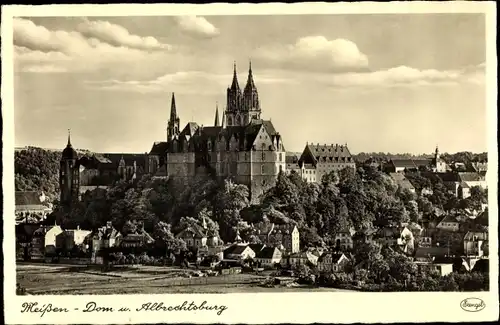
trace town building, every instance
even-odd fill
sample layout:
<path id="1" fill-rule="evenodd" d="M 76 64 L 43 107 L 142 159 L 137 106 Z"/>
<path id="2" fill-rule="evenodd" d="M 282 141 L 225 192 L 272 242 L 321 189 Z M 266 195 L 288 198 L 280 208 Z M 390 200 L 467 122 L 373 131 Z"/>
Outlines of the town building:
<path id="1" fill-rule="evenodd" d="M 298 252 L 300 249 L 300 236 L 298 228 L 295 224 L 277 224 L 269 222 L 261 222 L 254 225 L 253 228 L 254 235 L 256 235 L 262 243 L 263 243 L 267 246 L 274 247 L 279 247 L 285 253 L 289 254 Z"/>
<path id="2" fill-rule="evenodd" d="M 395 172 L 391 173 L 389 173 L 390 177 L 395 181 L 396 185 L 402 189 L 406 189 L 412 193 L 416 193 L 416 189 L 415 188 L 407 178 L 405 177 L 403 173 Z"/>
<path id="3" fill-rule="evenodd" d="M 312 144 L 307 143 L 299 159 L 299 165 L 301 168 L 302 177 L 308 182 L 313 182 L 320 183 L 323 176 L 333 171 L 338 171 L 347 167 L 350 168 L 356 168 L 355 162 L 346 144 L 345 145 L 331 144 Z"/>
<path id="4" fill-rule="evenodd" d="M 447 231 L 455 232 L 459 230 L 460 224 L 456 218 L 452 215 L 448 214 L 437 224 L 436 228 L 439 229 Z"/>
<path id="5" fill-rule="evenodd" d="M 248 244 L 237 243 L 230 246 L 224 250 L 223 255 L 225 260 L 228 260 L 243 261 L 250 258 L 251 259 L 255 258 L 256 254 L 250 247 Z"/>
<path id="6" fill-rule="evenodd" d="M 355 233 L 355 229 L 354 228 L 350 228 L 348 229 L 344 229 L 335 234 L 334 240 L 336 249 L 342 251 L 349 250 L 353 248 L 353 237 Z"/>
<path id="7" fill-rule="evenodd" d="M 307 266 L 313 265 L 317 265 L 318 260 L 318 256 L 309 251 L 302 251 L 304 252 L 300 252 L 294 253 L 292 254 L 287 257 L 288 265 L 292 266 L 293 267 L 297 267 L 301 265 L 309 265 Z"/>
<path id="8" fill-rule="evenodd" d="M 319 257 L 317 264 L 319 272 L 340 272 L 344 271 L 347 264 L 348 264 L 349 260 L 345 254 L 341 253 L 326 252 Z"/>
<path id="9" fill-rule="evenodd" d="M 75 247 L 79 247 L 77 246 L 83 245 L 87 237 L 91 234 L 91 230 L 83 230 L 78 227 L 75 229 L 66 229 L 61 233 L 56 236 L 56 247 L 61 249 L 66 252 L 70 251 Z"/>
<path id="10" fill-rule="evenodd" d="M 277 264 L 280 264 L 282 257 L 282 253 L 278 248 L 274 247 L 264 247 L 263 249 L 255 253 L 255 261 L 262 267 L 268 268 L 273 267 Z"/>
<path id="11" fill-rule="evenodd" d="M 106 248 L 115 247 L 119 245 L 122 238 L 122 234 L 112 226 L 112 222 L 108 221 L 106 225 L 97 229 L 86 238 L 90 239 L 93 258 L 95 259 L 97 253 Z"/>
<path id="12" fill-rule="evenodd" d="M 471 231 L 466 233 L 464 237 L 464 254 L 467 256 L 476 256 L 481 257 L 485 254 L 484 249 L 485 244 L 487 244 L 488 240 L 488 232 L 473 232 Z"/>
<path id="13" fill-rule="evenodd" d="M 37 229 L 33 234 L 31 243 L 30 252 L 31 259 L 36 259 L 45 257 L 47 255 L 55 255 L 57 246 L 56 237 L 63 232 L 62 228 L 58 225 L 53 225 L 51 226 L 42 226 Z"/>
<path id="14" fill-rule="evenodd" d="M 197 225 L 199 224 L 194 224 L 184 229 L 175 236 L 184 241 L 188 247 L 198 248 L 199 249 L 205 247 L 215 247 L 220 245 L 221 241 L 217 233 L 212 232 L 207 229 L 206 224 L 204 219 L 203 222 L 203 226 Z"/>

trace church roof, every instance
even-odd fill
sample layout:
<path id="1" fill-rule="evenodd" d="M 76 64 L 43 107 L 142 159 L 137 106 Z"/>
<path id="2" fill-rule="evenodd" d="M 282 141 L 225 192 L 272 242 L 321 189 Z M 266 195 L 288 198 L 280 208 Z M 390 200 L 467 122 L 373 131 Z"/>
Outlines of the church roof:
<path id="1" fill-rule="evenodd" d="M 165 154 L 168 148 L 168 142 L 155 142 L 152 147 L 151 152 L 150 150 L 149 155 L 154 155 L 158 156 L 163 155 Z"/>
<path id="2" fill-rule="evenodd" d="M 316 144 L 307 144 L 302 154 L 300 159 L 301 163 L 304 163 L 316 165 L 319 162 L 333 163 L 338 162 L 353 162 L 350 152 L 347 145 L 329 144 L 322 144 L 324 145 Z"/>

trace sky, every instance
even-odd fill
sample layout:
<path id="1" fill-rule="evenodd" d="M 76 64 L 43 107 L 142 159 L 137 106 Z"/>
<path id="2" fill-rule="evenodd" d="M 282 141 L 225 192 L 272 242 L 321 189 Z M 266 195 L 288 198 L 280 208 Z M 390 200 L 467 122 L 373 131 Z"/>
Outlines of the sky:
<path id="1" fill-rule="evenodd" d="M 262 118 L 271 120 L 282 136 L 287 151 L 301 152 L 307 143 L 347 143 L 351 152 L 432 153 L 438 144 L 441 152 L 473 151 L 480 152 L 487 150 L 485 69 L 486 53 L 485 20 L 482 14 L 346 14 L 342 15 L 225 16 L 99 17 L 19 17 L 14 19 L 14 90 L 15 146 L 65 147 L 69 128 L 74 147 L 99 152 L 145 152 L 150 151 L 153 141 L 166 141 L 166 127 L 170 112 L 170 100 L 174 91 L 182 128 L 190 120 L 206 126 L 213 125 L 216 104 L 222 113 L 226 103 L 226 89 L 231 84 L 233 63 L 236 62 L 240 86 L 245 87 L 250 59 L 261 103 Z"/>

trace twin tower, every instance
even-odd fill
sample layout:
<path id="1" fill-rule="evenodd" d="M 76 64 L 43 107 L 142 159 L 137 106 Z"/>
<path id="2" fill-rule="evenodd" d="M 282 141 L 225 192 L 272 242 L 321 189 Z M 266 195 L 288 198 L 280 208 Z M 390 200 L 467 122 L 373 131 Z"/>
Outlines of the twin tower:
<path id="1" fill-rule="evenodd" d="M 259 120 L 261 117 L 261 110 L 258 92 L 253 79 L 252 67 L 250 62 L 246 85 L 242 91 L 239 85 L 235 62 L 233 69 L 233 76 L 231 86 L 227 90 L 227 96 L 226 109 L 223 114 L 222 121 L 222 127 L 226 126 L 230 127 L 237 126 L 246 126 L 253 120 Z M 172 94 L 171 113 L 167 128 L 167 134 L 168 142 L 180 134 L 180 120 L 176 111 L 175 96 Z M 214 126 L 219 126 L 219 115 L 218 108 L 216 108 L 216 112 Z"/>

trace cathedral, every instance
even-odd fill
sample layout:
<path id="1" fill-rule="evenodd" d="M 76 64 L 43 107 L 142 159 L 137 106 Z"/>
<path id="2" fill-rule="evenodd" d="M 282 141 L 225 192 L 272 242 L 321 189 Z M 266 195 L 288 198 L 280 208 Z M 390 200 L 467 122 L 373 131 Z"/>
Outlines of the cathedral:
<path id="1" fill-rule="evenodd" d="M 230 179 L 239 184 L 246 184 L 250 191 L 250 199 L 255 202 L 264 191 L 273 186 L 279 172 L 285 170 L 285 150 L 282 139 L 270 120 L 261 119 L 261 107 L 257 88 L 254 81 L 252 69 L 250 65 L 246 84 L 242 91 L 239 83 L 235 64 L 231 84 L 227 91 L 227 98 L 226 107 L 220 120 L 218 107 L 215 109 L 214 126 L 205 126 L 189 121 L 181 130 L 180 125 L 180 118 L 178 113 L 174 94 L 172 95 L 170 117 L 167 126 L 167 141 L 154 143 L 147 160 L 146 172 L 158 177 L 179 178 L 187 179 L 202 174 L 211 175 L 219 179 Z"/>
<path id="2" fill-rule="evenodd" d="M 235 64 L 231 84 L 227 91 L 227 103 L 221 119 L 216 105 L 214 126 L 205 126 L 189 121 L 182 130 L 174 93 L 171 100 L 170 117 L 167 123 L 166 141 L 155 142 L 150 152 L 142 154 L 106 154 L 86 153 L 79 155 L 72 146 L 70 136 L 66 147 L 63 151 L 60 164 L 60 202 L 67 207 L 84 192 L 99 187 L 107 187 L 120 180 L 131 180 L 139 178 L 146 173 L 154 177 L 188 180 L 198 175 L 209 175 L 220 180 L 229 179 L 236 183 L 247 185 L 249 189 L 251 202 L 256 202 L 264 191 L 273 186 L 280 171 L 285 171 L 286 165 L 285 158 L 286 154 L 281 136 L 275 129 L 271 121 L 262 119 L 260 100 L 250 64 L 246 85 L 242 90 L 239 83 Z"/>

